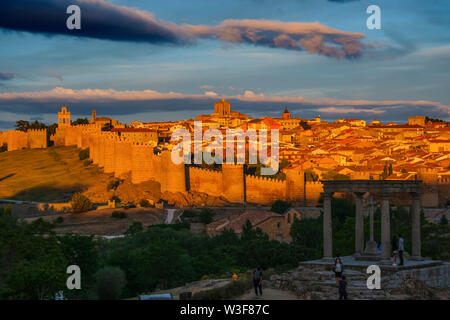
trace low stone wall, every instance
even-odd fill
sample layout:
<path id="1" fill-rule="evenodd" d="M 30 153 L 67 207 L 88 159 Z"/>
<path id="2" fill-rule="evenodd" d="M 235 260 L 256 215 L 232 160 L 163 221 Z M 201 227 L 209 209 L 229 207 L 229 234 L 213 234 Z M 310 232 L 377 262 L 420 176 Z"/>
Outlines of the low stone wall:
<path id="1" fill-rule="evenodd" d="M 422 281 L 429 286 L 435 288 L 445 288 L 450 287 L 450 281 L 449 283 L 450 273 L 450 263 L 445 263 L 442 265 L 432 267 L 417 269 L 413 269 L 401 271 L 397 272 L 394 277 L 398 279 L 399 283 L 408 280 L 418 280 Z"/>

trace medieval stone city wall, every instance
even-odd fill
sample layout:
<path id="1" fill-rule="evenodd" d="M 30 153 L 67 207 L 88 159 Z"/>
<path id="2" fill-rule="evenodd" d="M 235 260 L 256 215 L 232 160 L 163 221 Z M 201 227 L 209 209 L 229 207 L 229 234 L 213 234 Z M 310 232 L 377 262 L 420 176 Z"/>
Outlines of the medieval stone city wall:
<path id="1" fill-rule="evenodd" d="M 133 184 L 151 180 L 158 181 L 161 185 L 161 192 L 185 192 L 189 190 L 201 192 L 214 196 L 221 196 L 231 202 L 239 203 L 243 202 L 268 205 L 279 199 L 288 201 L 299 205 L 316 206 L 323 190 L 322 182 L 305 181 L 304 172 L 294 169 L 285 169 L 286 179 L 280 180 L 264 177 L 258 177 L 244 174 L 244 169 L 242 165 L 235 165 L 223 164 L 221 171 L 214 171 L 191 166 L 186 169 L 184 164 L 176 165 L 171 161 L 171 150 L 164 150 L 158 154 L 154 154 L 155 144 L 134 141 L 130 138 L 120 137 L 115 132 L 101 131 L 100 125 L 77 125 L 57 128 L 56 133 L 51 138 L 56 146 L 76 146 L 82 149 L 90 148 L 90 159 L 107 173 L 112 173 L 116 178 L 129 172 Z M 0 133 L 0 144 L 6 143 L 9 151 L 27 148 L 47 148 L 47 130 L 28 130 L 27 132 L 12 130 Z M 418 178 L 423 181 L 422 207 L 434 207 L 444 204 L 439 201 L 450 197 L 447 182 L 440 184 L 435 170 L 424 168 L 418 171 Z"/>
<path id="2" fill-rule="evenodd" d="M 189 169 L 189 178 L 190 190 L 210 194 L 222 194 L 222 172 L 220 171 L 205 169 L 191 166 Z"/>
<path id="3" fill-rule="evenodd" d="M 321 188 L 314 184 L 312 193 L 308 193 L 305 187 L 303 172 L 290 172 L 287 176 L 287 182 L 270 178 L 245 175 L 243 165 L 222 164 L 222 171 L 217 171 L 188 166 L 187 172 L 184 164 L 174 164 L 171 159 L 171 150 L 163 150 L 158 154 L 154 154 L 154 144 L 138 142 L 118 136 L 112 132 L 90 131 L 85 130 L 89 137 L 78 139 L 78 141 L 86 141 L 87 145 L 81 143 L 83 147 L 89 147 L 91 160 L 107 173 L 113 173 L 117 177 L 126 173 L 130 173 L 132 183 L 138 184 L 150 180 L 158 181 L 161 185 L 161 192 L 185 192 L 189 190 L 201 192 L 216 196 L 221 196 L 231 202 L 241 203 L 245 202 L 261 204 L 269 204 L 278 199 L 287 199 L 287 193 L 290 201 L 303 203 L 306 198 L 317 197 L 311 200 L 311 203 L 316 203 L 319 197 Z M 72 137 L 68 139 L 69 143 L 75 141 Z M 84 134 L 81 129 L 80 134 Z"/>
<path id="4" fill-rule="evenodd" d="M 7 150 L 10 151 L 19 150 L 27 148 L 47 148 L 47 131 L 44 129 L 30 129 L 25 132 L 17 130 L 11 130 L 4 132 L 0 132 L 0 145 L 7 144 Z"/>
<path id="5" fill-rule="evenodd" d="M 278 180 L 265 177 L 261 177 L 249 175 L 245 175 L 246 189 L 246 200 L 248 203 L 265 204 L 272 204 L 276 200 L 282 199 L 286 199 L 286 181 Z"/>
<path id="6" fill-rule="evenodd" d="M 305 183 L 305 205 L 308 206 L 317 206 L 319 202 L 318 203 L 321 194 L 323 191 L 323 184 L 319 181 L 309 181 Z"/>
<path id="7" fill-rule="evenodd" d="M 241 203 L 245 202 L 268 205 L 279 199 L 287 200 L 303 204 L 307 198 L 312 205 L 316 204 L 321 192 L 321 183 L 305 184 L 303 171 L 287 170 L 287 177 L 286 181 L 263 177 L 244 175 L 244 165 L 223 164 L 221 172 L 191 166 L 186 169 L 184 164 L 176 165 L 171 161 L 171 150 L 164 150 L 158 154 L 154 153 L 154 144 L 134 141 L 129 138 L 121 137 L 113 132 L 101 131 L 101 127 L 97 125 L 60 126 L 51 138 L 55 146 L 76 146 L 82 149 L 89 149 L 92 162 L 102 168 L 105 173 L 112 173 L 116 177 L 129 173 L 132 183 L 138 184 L 150 180 L 158 181 L 161 185 L 161 192 L 185 192 L 189 190 L 201 192 L 214 196 L 221 196 L 231 202 Z M 3 132 L 0 136 L 0 143 L 4 141 L 8 146 L 8 151 L 26 148 L 32 148 L 47 147 L 46 130 L 29 130 L 28 132 L 16 131 Z"/>

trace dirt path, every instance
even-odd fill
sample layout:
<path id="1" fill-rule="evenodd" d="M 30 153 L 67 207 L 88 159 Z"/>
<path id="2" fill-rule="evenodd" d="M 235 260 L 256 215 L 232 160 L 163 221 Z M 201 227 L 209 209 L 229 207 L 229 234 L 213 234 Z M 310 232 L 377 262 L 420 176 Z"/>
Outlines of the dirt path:
<path id="1" fill-rule="evenodd" d="M 255 296 L 253 289 L 247 293 L 235 299 L 238 300 L 300 300 L 300 298 L 292 292 L 275 289 L 269 288 L 263 288 L 263 296 Z"/>

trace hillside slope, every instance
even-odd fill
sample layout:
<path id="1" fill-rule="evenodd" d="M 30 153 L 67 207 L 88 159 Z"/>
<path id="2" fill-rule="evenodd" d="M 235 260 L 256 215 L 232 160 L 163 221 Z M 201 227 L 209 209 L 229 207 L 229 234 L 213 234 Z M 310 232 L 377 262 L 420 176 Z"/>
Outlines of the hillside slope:
<path id="1" fill-rule="evenodd" d="M 218 206 L 226 204 L 224 199 L 198 192 L 180 193 L 173 193 L 167 192 L 161 194 L 159 183 L 151 180 L 136 184 L 132 184 L 129 172 L 120 177 L 119 182 L 114 190 L 107 190 L 108 183 L 114 178 L 114 174 L 106 174 L 96 165 L 83 166 L 84 161 L 79 160 L 79 149 L 75 147 L 52 147 L 44 149 L 26 149 L 0 153 L 0 198 L 44 202 L 65 202 L 70 201 L 74 193 L 81 192 L 87 196 L 93 203 L 104 203 L 113 198 L 123 203 L 133 203 L 138 204 L 143 198 L 156 202 L 160 199 L 166 200 L 171 204 L 182 206 L 196 205 L 203 206 Z"/>
<path id="2" fill-rule="evenodd" d="M 97 166 L 84 166 L 82 161 L 79 160 L 78 154 L 79 150 L 75 147 L 52 147 L 44 149 L 27 149 L 9 152 L 0 153 L 0 198 L 8 198 L 12 199 L 45 202 L 62 202 L 70 200 L 72 196 L 75 192 L 86 191 L 104 193 L 106 189 L 107 182 L 111 179 L 110 175 L 104 174 Z"/>

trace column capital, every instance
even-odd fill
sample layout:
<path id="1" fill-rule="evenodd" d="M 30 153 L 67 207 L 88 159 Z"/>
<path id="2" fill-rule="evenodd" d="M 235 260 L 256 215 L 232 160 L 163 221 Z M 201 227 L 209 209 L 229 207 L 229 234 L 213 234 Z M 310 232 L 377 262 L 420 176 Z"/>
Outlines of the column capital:
<path id="1" fill-rule="evenodd" d="M 328 198 L 329 199 L 333 196 L 334 192 L 322 192 L 321 194 L 325 200 L 326 199 Z"/>

